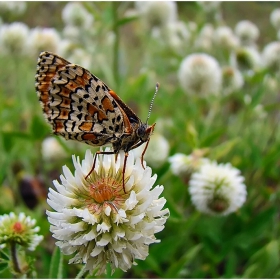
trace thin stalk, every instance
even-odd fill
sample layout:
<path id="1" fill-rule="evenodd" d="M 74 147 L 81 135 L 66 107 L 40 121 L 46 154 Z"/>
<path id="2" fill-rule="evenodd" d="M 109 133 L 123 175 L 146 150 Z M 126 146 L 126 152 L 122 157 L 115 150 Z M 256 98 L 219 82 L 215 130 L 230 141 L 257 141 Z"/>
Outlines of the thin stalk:
<path id="1" fill-rule="evenodd" d="M 90 271 L 86 270 L 86 267 L 85 264 L 78 274 L 75 279 L 85 279 L 89 272 Z"/>
<path id="2" fill-rule="evenodd" d="M 22 274 L 22 271 L 21 271 L 17 257 L 16 248 L 16 244 L 15 242 L 11 242 L 11 254 L 13 265 L 14 271 L 17 273 Z"/>

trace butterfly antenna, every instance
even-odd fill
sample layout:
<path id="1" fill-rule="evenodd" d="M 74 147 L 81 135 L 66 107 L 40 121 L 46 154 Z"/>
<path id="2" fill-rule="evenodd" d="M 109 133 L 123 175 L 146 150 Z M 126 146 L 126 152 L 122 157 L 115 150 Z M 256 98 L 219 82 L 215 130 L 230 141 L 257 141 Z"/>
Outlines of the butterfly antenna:
<path id="1" fill-rule="evenodd" d="M 147 116 L 146 124 L 147 124 L 151 114 L 151 112 L 155 98 L 158 91 L 159 87 L 160 86 L 158 82 L 156 84 L 156 89 L 153 97 L 151 101 L 148 113 L 148 118 Z"/>

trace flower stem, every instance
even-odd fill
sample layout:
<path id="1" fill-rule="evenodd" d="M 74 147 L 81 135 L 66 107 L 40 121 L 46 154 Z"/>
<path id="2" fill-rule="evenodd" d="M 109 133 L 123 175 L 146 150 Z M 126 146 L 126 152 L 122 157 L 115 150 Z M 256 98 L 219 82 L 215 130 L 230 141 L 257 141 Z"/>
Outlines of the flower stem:
<path id="1" fill-rule="evenodd" d="M 16 273 L 22 274 L 22 271 L 21 271 L 17 257 L 16 248 L 16 244 L 15 242 L 11 242 L 11 255 L 13 264 L 13 268 Z"/>
<path id="2" fill-rule="evenodd" d="M 87 268 L 86 267 L 85 264 L 78 274 L 75 279 L 79 279 L 84 278 L 82 279 L 86 278 L 87 275 L 89 271 L 85 269 Z"/>

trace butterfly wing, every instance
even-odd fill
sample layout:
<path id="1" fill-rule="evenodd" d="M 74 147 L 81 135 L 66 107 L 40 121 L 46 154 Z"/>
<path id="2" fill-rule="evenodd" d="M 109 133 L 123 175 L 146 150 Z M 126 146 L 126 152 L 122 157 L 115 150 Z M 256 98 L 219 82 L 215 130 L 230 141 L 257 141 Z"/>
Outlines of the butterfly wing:
<path id="1" fill-rule="evenodd" d="M 117 140 L 124 133 L 124 127 L 123 112 L 111 94 L 109 94 L 110 89 L 102 81 L 85 69 L 75 64 L 71 64 L 67 61 L 52 53 L 45 52 L 40 54 L 38 63 L 36 79 L 36 88 L 46 119 L 52 126 L 54 133 L 69 139 L 77 140 L 92 145 L 100 146 Z"/>

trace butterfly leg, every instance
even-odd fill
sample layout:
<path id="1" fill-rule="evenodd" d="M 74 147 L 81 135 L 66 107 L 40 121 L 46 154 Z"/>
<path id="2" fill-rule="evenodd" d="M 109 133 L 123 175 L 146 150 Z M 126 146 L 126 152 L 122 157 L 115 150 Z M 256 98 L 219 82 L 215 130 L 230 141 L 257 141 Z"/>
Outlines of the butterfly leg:
<path id="1" fill-rule="evenodd" d="M 147 140 L 149 141 L 147 141 L 144 149 L 141 155 L 141 164 L 143 168 L 144 170 L 145 168 L 143 163 L 144 159 L 144 155 L 146 152 L 150 139 Z"/>
<path id="2" fill-rule="evenodd" d="M 123 169 L 123 175 L 122 173 L 123 177 L 122 175 L 123 187 L 124 193 L 126 193 L 124 183 L 124 178 L 126 167 L 127 160 L 128 156 L 128 152 L 125 152 L 124 164 Z"/>
<path id="3" fill-rule="evenodd" d="M 93 171 L 95 167 L 97 155 L 102 154 L 115 154 L 115 152 L 111 151 L 113 152 L 101 151 L 97 151 L 95 154 L 94 158 L 93 165 L 90 171 L 86 176 L 85 179 L 89 178 L 88 177 Z"/>

